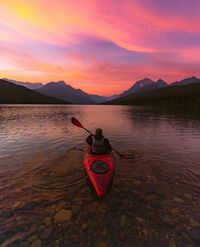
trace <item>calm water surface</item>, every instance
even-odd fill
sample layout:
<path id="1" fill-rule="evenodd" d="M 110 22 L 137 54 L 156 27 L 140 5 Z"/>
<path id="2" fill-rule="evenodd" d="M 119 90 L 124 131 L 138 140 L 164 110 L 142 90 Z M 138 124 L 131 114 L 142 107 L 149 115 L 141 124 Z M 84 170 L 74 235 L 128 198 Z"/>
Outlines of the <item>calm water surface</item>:
<path id="1" fill-rule="evenodd" d="M 38 160 L 56 156 L 61 152 L 71 147 L 84 147 L 84 141 L 87 136 L 86 132 L 72 125 L 70 121 L 71 117 L 73 116 L 79 119 L 85 127 L 92 131 L 97 127 L 103 128 L 105 136 L 109 138 L 113 146 L 119 150 L 139 150 L 152 157 L 157 157 L 160 161 L 165 160 L 174 161 L 175 166 L 184 166 L 200 174 L 200 121 L 194 120 L 190 118 L 148 113 L 141 108 L 129 106 L 84 106 L 74 105 L 70 106 L 18 105 L 2 105 L 0 108 L 0 173 L 16 169 L 22 170 L 28 163 L 32 159 L 38 157 Z"/>

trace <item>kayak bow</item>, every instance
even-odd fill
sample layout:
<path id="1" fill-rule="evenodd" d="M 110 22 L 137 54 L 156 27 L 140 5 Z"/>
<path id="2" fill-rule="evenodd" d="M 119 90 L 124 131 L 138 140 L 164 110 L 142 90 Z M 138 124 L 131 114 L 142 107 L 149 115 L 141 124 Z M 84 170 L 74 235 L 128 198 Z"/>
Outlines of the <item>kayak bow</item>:
<path id="1" fill-rule="evenodd" d="M 112 152 L 107 153 L 109 154 L 94 155 L 87 152 L 86 153 L 84 161 L 84 167 L 90 181 L 98 197 L 100 198 L 104 197 L 107 193 L 111 184 L 113 178 L 114 172 L 114 161 L 113 157 Z"/>

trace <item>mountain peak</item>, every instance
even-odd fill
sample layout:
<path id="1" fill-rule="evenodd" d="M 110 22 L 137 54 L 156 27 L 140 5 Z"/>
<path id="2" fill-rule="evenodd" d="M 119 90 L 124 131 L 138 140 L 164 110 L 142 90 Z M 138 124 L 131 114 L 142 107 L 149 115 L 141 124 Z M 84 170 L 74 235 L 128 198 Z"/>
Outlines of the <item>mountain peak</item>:
<path id="1" fill-rule="evenodd" d="M 58 84 L 56 85 L 66 85 L 65 81 L 58 81 L 54 83 Z"/>
<path id="2" fill-rule="evenodd" d="M 146 78 L 143 79 L 138 81 L 134 84 L 133 85 L 133 86 L 126 91 L 123 92 L 120 96 L 120 97 L 123 96 L 130 95 L 128 94 L 138 93 L 138 92 L 150 90 L 164 87 L 168 85 L 166 82 L 161 79 L 160 79 L 156 82 L 152 80 L 151 79 L 146 77 Z"/>
<path id="3" fill-rule="evenodd" d="M 72 86 L 67 84 L 63 81 L 60 81 L 56 82 L 52 82 L 48 83 L 38 90 L 38 92 L 63 100 L 65 100 L 71 103 L 86 104 L 94 103 L 90 96 L 82 90 L 73 88 Z"/>
<path id="4" fill-rule="evenodd" d="M 161 82 L 165 81 L 164 80 L 160 78 L 156 81 L 159 82 L 163 81 Z"/>
<path id="5" fill-rule="evenodd" d="M 161 78 L 157 80 L 156 84 L 163 85 L 167 85 L 167 83 L 163 80 Z"/>
<path id="6" fill-rule="evenodd" d="M 194 76 L 191 77 L 187 78 L 186 78 L 180 81 L 177 81 L 171 84 L 172 85 L 186 85 L 195 83 L 199 83 L 200 81 L 200 79 Z"/>
<path id="7" fill-rule="evenodd" d="M 46 84 L 47 85 L 66 85 L 64 81 L 59 81 L 55 82 L 53 81 Z"/>
<path id="8" fill-rule="evenodd" d="M 180 81 L 189 81 L 196 80 L 194 81 L 199 80 L 197 77 L 193 76 L 191 77 L 189 77 L 182 80 Z"/>
<path id="9" fill-rule="evenodd" d="M 136 82 L 135 84 L 140 82 L 153 83 L 155 82 L 149 78 L 146 77 L 144 78 L 143 79 Z"/>
<path id="10" fill-rule="evenodd" d="M 70 87 L 70 88 L 72 87 L 64 82 L 66 81 L 59 81 L 55 82 L 50 82 L 44 85 L 47 87 L 61 88 Z"/>
<path id="11" fill-rule="evenodd" d="M 143 79 L 141 80 L 145 81 L 152 81 L 150 78 L 146 77 Z"/>
<path id="12" fill-rule="evenodd" d="M 138 81 L 134 84 L 133 84 L 132 88 L 135 88 L 137 86 L 141 87 L 141 88 L 147 85 L 150 85 L 155 83 L 155 82 L 148 78 L 144 78 L 144 79 Z"/>

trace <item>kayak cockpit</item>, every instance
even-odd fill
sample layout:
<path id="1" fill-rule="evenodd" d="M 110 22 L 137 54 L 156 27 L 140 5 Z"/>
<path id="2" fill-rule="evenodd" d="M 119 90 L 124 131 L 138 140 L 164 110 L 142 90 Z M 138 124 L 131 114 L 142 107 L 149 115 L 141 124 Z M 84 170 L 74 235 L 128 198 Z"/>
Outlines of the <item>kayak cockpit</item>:
<path id="1" fill-rule="evenodd" d="M 113 179 L 114 171 L 114 160 L 112 152 L 110 151 L 109 153 L 105 154 L 99 154 L 95 155 L 87 152 L 86 153 L 84 161 L 84 167 L 87 174 L 90 182 L 95 190 L 98 197 L 104 197 L 106 194 L 110 186 Z"/>

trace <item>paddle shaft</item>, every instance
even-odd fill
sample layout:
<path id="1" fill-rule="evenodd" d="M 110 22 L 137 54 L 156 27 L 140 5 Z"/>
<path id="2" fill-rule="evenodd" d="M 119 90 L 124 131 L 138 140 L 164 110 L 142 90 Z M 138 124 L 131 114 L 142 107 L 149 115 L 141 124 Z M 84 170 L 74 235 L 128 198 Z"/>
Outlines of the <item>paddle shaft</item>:
<path id="1" fill-rule="evenodd" d="M 125 155 L 122 154 L 114 148 L 112 146 L 112 150 L 116 152 L 118 155 L 122 157 L 123 156 Z"/>
<path id="2" fill-rule="evenodd" d="M 82 127 L 82 128 L 92 135 L 93 135 L 89 130 L 84 127 Z"/>

